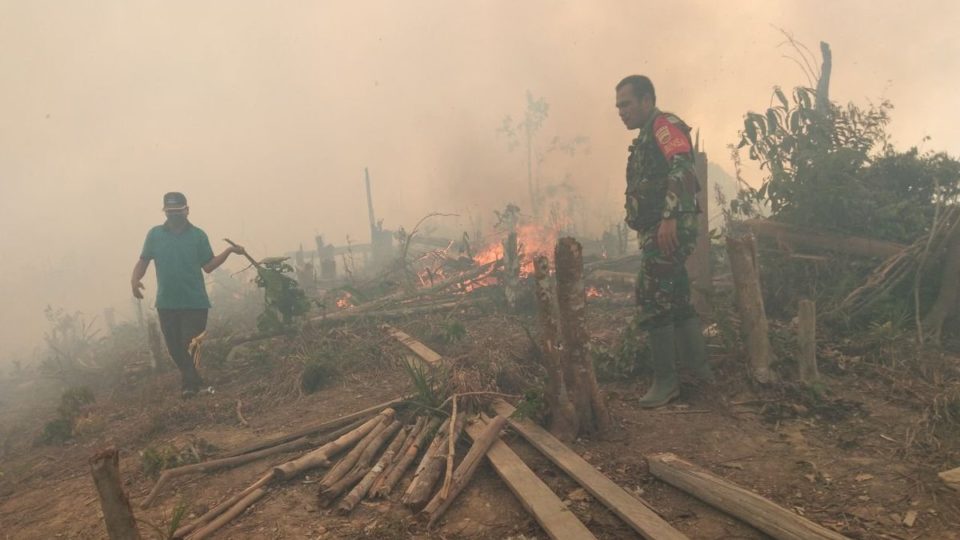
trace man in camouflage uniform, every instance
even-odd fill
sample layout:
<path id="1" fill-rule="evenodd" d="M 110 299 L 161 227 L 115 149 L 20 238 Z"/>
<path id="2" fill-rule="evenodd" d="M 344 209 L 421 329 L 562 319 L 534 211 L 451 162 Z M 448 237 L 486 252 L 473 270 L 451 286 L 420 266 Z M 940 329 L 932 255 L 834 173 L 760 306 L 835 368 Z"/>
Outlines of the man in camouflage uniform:
<path id="1" fill-rule="evenodd" d="M 695 199 L 700 185 L 695 174 L 693 150 L 688 126 L 676 116 L 657 109 L 655 91 L 649 77 L 634 75 L 625 78 L 616 87 L 616 104 L 621 118 L 628 130 L 639 129 L 639 134 L 630 147 L 626 175 L 626 223 L 637 232 L 641 251 L 642 267 L 636 282 L 637 328 L 648 332 L 655 378 L 652 386 L 639 402 L 642 408 L 657 408 L 678 397 L 677 354 L 701 379 L 712 380 L 712 373 L 707 360 L 701 325 L 690 299 L 690 283 L 684 264 L 696 245 L 700 210 Z"/>

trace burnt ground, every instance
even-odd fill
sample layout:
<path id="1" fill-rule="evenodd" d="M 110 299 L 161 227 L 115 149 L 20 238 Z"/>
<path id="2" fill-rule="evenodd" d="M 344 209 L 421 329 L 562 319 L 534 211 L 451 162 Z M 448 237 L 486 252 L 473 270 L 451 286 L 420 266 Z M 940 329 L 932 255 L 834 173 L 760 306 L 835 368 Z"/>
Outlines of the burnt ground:
<path id="1" fill-rule="evenodd" d="M 851 538 L 960 539 L 960 494 L 944 488 L 935 473 L 960 464 L 957 439 L 920 437 L 924 408 L 895 376 L 881 376 L 865 368 L 850 369 L 855 361 L 824 354 L 824 387 L 813 401 L 798 391 L 752 388 L 746 381 L 743 360 L 715 335 L 710 345 L 720 382 L 709 390 L 687 385 L 680 401 L 661 411 L 641 411 L 635 404 L 648 382 L 643 374 L 612 378 L 602 383 L 618 428 L 605 440 L 578 439 L 571 448 L 692 538 L 719 539 L 766 538 L 763 534 L 649 475 L 644 455 L 669 451 Z M 278 339 L 252 346 L 204 369 L 217 394 L 186 401 L 179 399 L 176 374 L 131 374 L 117 384 L 90 380 L 97 401 L 86 409 L 76 437 L 63 445 L 33 445 L 45 422 L 53 418 L 65 382 L 52 379 L 0 379 L 0 538 L 105 538 L 98 503 L 86 461 L 99 448 L 113 444 L 121 450 L 121 471 L 135 505 L 147 495 L 155 480 L 144 471 L 142 454 L 171 447 L 200 457 L 379 403 L 410 390 L 409 378 L 399 366 L 396 346 L 371 323 L 328 331 L 322 345 L 337 372 L 329 385 L 312 394 L 301 394 L 297 377 L 311 346 Z M 348 519 L 317 507 L 315 474 L 282 485 L 217 534 L 221 538 L 546 538 L 543 532 L 491 470 L 485 465 L 434 531 L 427 531 L 393 500 L 362 503 Z M 397 326 L 453 360 L 497 381 L 502 392 L 512 393 L 537 370 L 529 361 L 530 341 L 523 327 L 533 319 L 473 310 L 396 322 Z M 136 510 L 145 538 L 160 538 L 178 502 L 196 516 L 259 477 L 266 468 L 297 456 L 288 453 L 232 469 L 174 479 L 150 510 Z M 516 435 L 507 434 L 508 442 L 599 538 L 633 538 L 635 534 Z M 589 323 L 595 347 L 615 347 L 630 309 L 607 298 L 593 302 Z M 451 320 L 466 330 L 461 339 L 451 335 Z M 238 399 L 248 426 L 241 425 L 236 412 Z M 902 522 L 911 510 L 917 517 L 911 528 Z"/>

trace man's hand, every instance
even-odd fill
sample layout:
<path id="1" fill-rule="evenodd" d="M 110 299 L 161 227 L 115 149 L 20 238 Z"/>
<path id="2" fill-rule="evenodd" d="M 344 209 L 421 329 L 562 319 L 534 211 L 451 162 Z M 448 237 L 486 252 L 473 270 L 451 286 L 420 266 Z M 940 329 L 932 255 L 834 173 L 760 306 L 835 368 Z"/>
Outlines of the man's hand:
<path id="1" fill-rule="evenodd" d="M 238 245 L 233 245 L 228 248 L 228 252 L 235 254 L 241 255 L 245 255 L 245 250 L 242 246 Z"/>
<path id="2" fill-rule="evenodd" d="M 145 288 L 141 281 L 137 280 L 131 282 L 133 296 L 137 299 L 143 299 L 144 297 L 142 292 Z"/>
<path id="3" fill-rule="evenodd" d="M 677 222 L 676 218 L 662 219 L 657 231 L 656 240 L 659 250 L 667 257 L 671 256 L 675 250 L 679 247 L 679 243 L 677 235 Z"/>

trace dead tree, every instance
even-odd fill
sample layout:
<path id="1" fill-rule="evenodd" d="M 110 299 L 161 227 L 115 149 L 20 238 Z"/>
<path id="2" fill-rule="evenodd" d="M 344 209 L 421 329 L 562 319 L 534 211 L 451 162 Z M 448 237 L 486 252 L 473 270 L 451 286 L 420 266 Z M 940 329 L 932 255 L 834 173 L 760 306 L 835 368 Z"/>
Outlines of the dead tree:
<path id="1" fill-rule="evenodd" d="M 110 447 L 94 455 L 90 460 L 91 473 L 98 492 L 108 536 L 110 540 L 140 540 L 140 536 L 128 497 L 123 489 L 119 471 L 119 456 L 116 448 Z"/>
<path id="2" fill-rule="evenodd" d="M 598 386 L 592 362 L 587 350 L 588 335 L 585 324 L 586 298 L 583 276 L 582 245 L 570 236 L 559 240 L 555 249 L 557 295 L 564 349 L 563 365 L 564 378 L 570 399 L 574 406 L 579 418 L 579 433 L 603 433 L 608 431 L 611 423 L 608 410 Z"/>
<path id="3" fill-rule="evenodd" d="M 544 396 L 547 412 L 548 430 L 561 441 L 569 442 L 575 439 L 579 430 L 579 420 L 574 407 L 567 393 L 561 357 L 561 339 L 555 297 L 549 274 L 549 262 L 546 256 L 540 255 L 534 261 L 535 294 L 539 313 L 540 340 L 539 345 L 541 363 L 546 373 L 546 380 Z"/>
<path id="4" fill-rule="evenodd" d="M 522 255 L 519 250 L 518 240 L 516 232 L 510 232 L 503 242 L 504 264 L 504 291 L 509 309 L 515 309 L 517 299 L 519 283 L 521 260 Z"/>

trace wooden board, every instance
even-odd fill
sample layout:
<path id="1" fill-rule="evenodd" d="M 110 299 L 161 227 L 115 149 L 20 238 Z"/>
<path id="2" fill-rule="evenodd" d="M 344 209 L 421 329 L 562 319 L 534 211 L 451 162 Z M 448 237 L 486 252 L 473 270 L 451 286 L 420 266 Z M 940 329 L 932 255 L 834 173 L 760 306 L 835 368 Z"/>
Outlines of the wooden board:
<path id="1" fill-rule="evenodd" d="M 711 505 L 752 525 L 761 531 L 778 540 L 843 540 L 847 538 L 836 532 L 825 528 L 799 515 L 784 508 L 757 494 L 718 477 L 701 468 L 670 453 L 663 453 L 647 457 L 650 473 L 656 477 L 698 498 Z"/>
<path id="2" fill-rule="evenodd" d="M 953 469 L 949 470 L 938 473 L 938 475 L 948 486 L 955 490 L 960 491 L 960 467 Z"/>
<path id="3" fill-rule="evenodd" d="M 496 413 L 507 418 L 511 426 L 532 445 L 636 531 L 645 538 L 656 540 L 663 539 L 679 540 L 687 538 L 684 534 L 674 528 L 641 501 L 608 478 L 543 428 L 529 421 L 510 418 L 516 408 L 506 402 L 498 399 L 492 404 Z"/>
<path id="4" fill-rule="evenodd" d="M 400 330 L 389 325 L 383 325 L 382 328 L 390 335 L 396 339 L 424 361 L 431 365 L 437 365 L 443 361 L 442 356 L 411 336 Z"/>
<path id="5" fill-rule="evenodd" d="M 496 440 L 485 455 L 496 472 L 518 499 L 522 506 L 533 516 L 550 538 L 557 540 L 587 540 L 596 538 L 586 527 L 549 488 L 502 440 Z M 464 429 L 472 439 L 481 436 L 486 425 L 481 422 L 475 422 Z"/>

